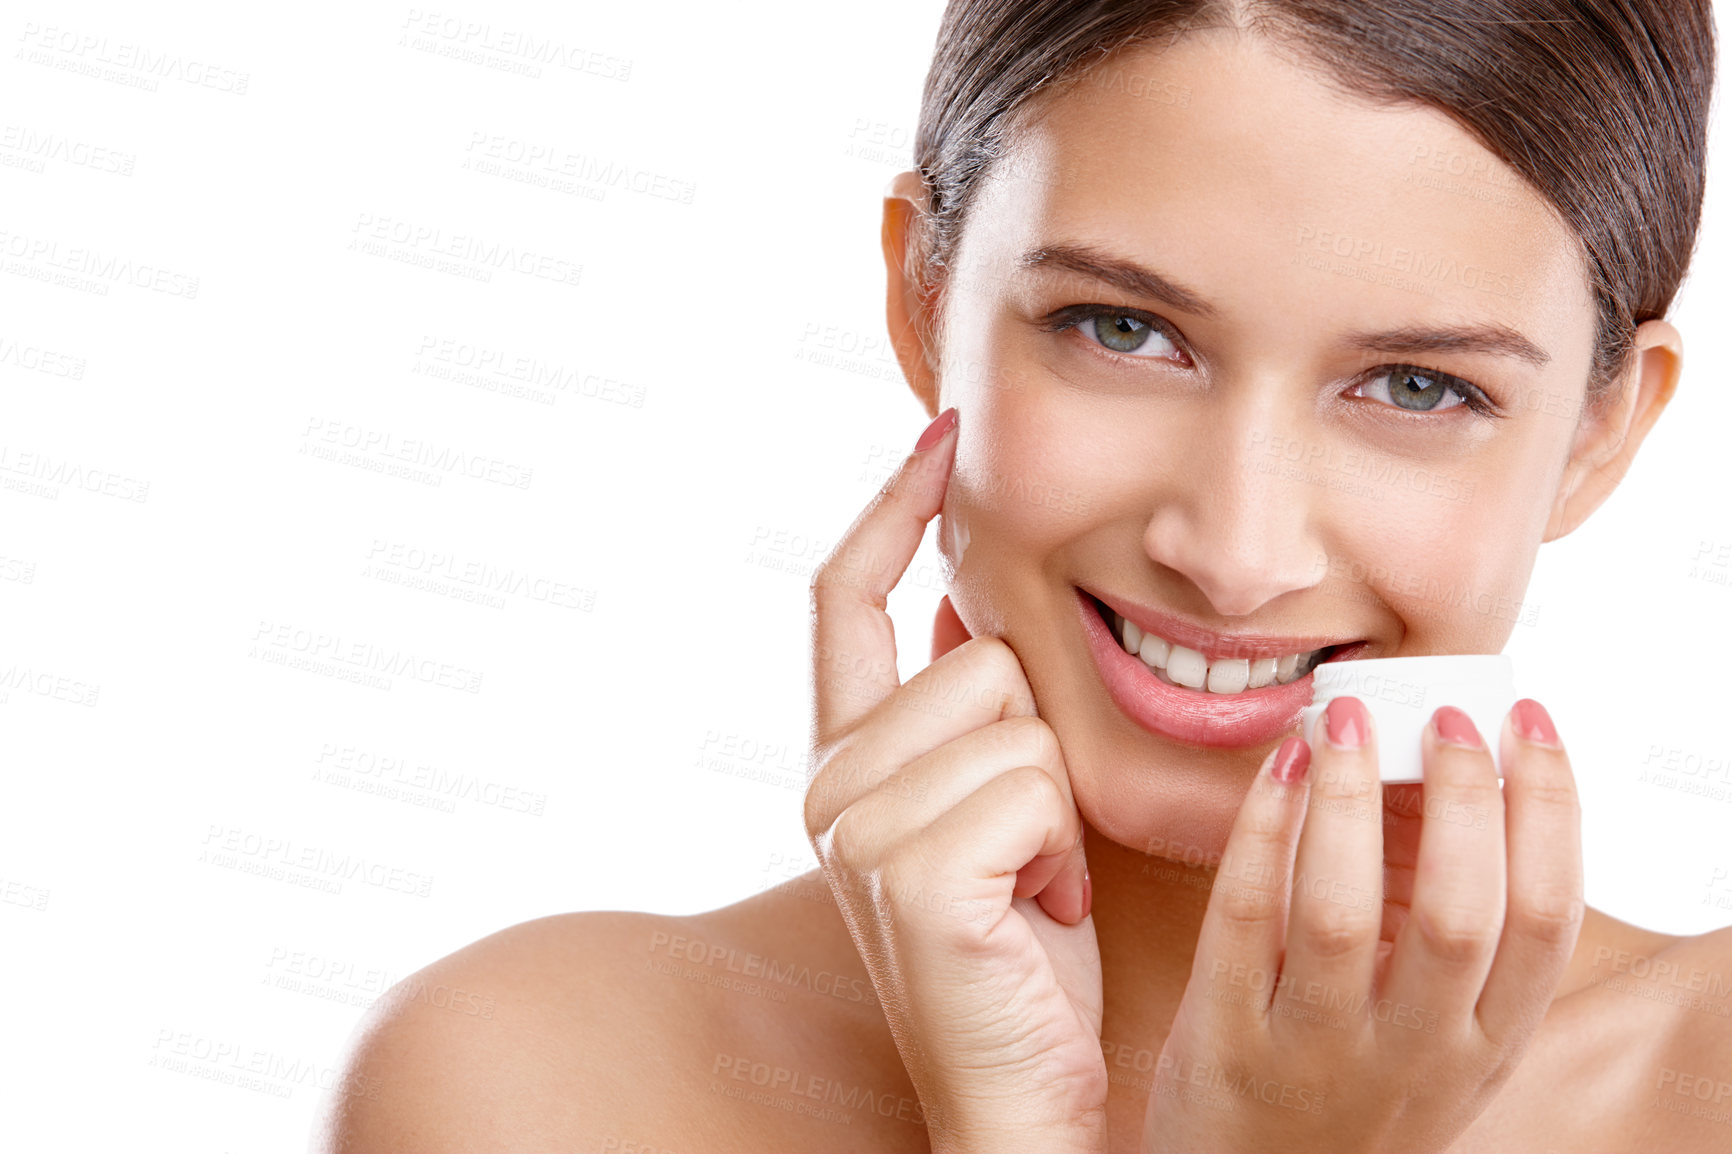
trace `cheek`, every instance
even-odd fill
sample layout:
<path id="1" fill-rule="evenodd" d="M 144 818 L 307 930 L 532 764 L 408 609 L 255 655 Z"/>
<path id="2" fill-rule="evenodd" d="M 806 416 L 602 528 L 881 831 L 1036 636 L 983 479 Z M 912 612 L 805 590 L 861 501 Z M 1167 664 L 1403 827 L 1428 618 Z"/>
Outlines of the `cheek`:
<path id="1" fill-rule="evenodd" d="M 1383 486 L 1378 501 L 1340 502 L 1333 519 L 1334 541 L 1318 591 L 1368 606 L 1384 605 L 1402 620 L 1402 652 L 1500 652 L 1523 611 L 1522 601 L 1538 542 L 1527 501 L 1498 500 L 1501 486 L 1446 472 L 1413 471 L 1399 484 Z"/>
<path id="2" fill-rule="evenodd" d="M 1079 448 L 1091 445 L 1090 438 L 1068 435 L 1056 407 L 1027 394 L 1008 397 L 978 397 L 961 410 L 964 430 L 942 508 L 937 540 L 954 606 L 972 632 L 1006 633 L 1001 615 L 1011 610 L 1010 595 L 1039 595 L 1038 583 L 1051 577 L 1041 567 L 1100 518 L 1105 503 L 1089 472 L 1094 453 L 1072 461 Z"/>

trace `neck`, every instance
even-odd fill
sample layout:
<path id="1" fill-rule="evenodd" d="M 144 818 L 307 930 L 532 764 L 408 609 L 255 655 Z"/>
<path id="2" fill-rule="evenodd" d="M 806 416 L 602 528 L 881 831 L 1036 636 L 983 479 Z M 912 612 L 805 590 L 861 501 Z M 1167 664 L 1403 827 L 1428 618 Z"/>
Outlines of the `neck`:
<path id="1" fill-rule="evenodd" d="M 1158 1053 L 1188 982 L 1192 960 L 1214 878 L 1214 870 L 1153 857 L 1111 841 L 1085 822 L 1085 845 L 1092 888 L 1092 914 L 1101 956 L 1104 1004 L 1103 1041 L 1135 1049 L 1154 1048 Z"/>

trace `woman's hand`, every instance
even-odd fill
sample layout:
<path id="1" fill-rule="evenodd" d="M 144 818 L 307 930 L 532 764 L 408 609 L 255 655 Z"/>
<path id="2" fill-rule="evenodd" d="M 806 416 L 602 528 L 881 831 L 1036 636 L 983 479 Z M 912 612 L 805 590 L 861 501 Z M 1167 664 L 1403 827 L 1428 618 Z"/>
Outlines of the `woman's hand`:
<path id="1" fill-rule="evenodd" d="M 1584 912 L 1579 812 L 1572 771 L 1543 708 L 1525 699 L 1512 710 L 1499 735 L 1502 791 L 1489 753 L 1464 713 L 1444 706 L 1423 735 L 1423 785 L 1381 787 L 1370 715 L 1356 698 L 1337 698 L 1319 721 L 1314 759 L 1302 739 L 1291 737 L 1266 760 L 1236 819 L 1214 885 L 1186 992 L 1156 1067 L 1143 1138 L 1144 1154 L 1239 1154 L 1251 1151 L 1410 1154 L 1444 1151 L 1473 1122 L 1512 1072 L 1547 1008 L 1573 950 Z"/>
<path id="2" fill-rule="evenodd" d="M 815 710 L 812 778 L 804 807 L 808 834 L 879 997 L 904 1063 L 923 1104 L 932 1148 L 939 1153 L 1103 1151 L 1107 1075 L 1099 1039 L 1102 1005 L 1099 958 L 1088 902 L 1081 825 L 1056 737 L 1037 715 L 1026 677 L 1012 650 L 999 638 L 969 639 L 947 603 L 941 603 L 932 663 L 901 686 L 886 599 L 915 554 L 927 523 L 940 509 L 954 456 L 954 417 L 935 442 L 919 445 L 816 572 L 812 584 Z"/>

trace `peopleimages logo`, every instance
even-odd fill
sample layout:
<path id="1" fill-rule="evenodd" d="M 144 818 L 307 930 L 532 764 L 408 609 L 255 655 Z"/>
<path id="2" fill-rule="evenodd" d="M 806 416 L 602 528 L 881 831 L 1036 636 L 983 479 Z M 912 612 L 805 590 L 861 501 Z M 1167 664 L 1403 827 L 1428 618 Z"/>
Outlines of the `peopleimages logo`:
<path id="1" fill-rule="evenodd" d="M 1377 279 L 1378 272 L 1409 277 L 1417 284 L 1451 282 L 1496 296 L 1522 299 L 1526 287 L 1520 277 L 1471 264 L 1460 264 L 1453 256 L 1397 245 L 1387 247 L 1382 240 L 1300 225 L 1295 243 L 1298 248 L 1314 250 L 1318 257 L 1302 251 L 1294 256 L 1294 263 L 1331 257 L 1350 262 L 1348 267 L 1363 279 Z"/>
<path id="2" fill-rule="evenodd" d="M 234 827 L 212 824 L 208 828 L 199 860 L 205 863 L 267 876 L 275 880 L 291 881 L 339 893 L 342 882 L 350 881 L 420 897 L 430 896 L 433 877 L 349 853 L 339 853 L 319 846 L 298 844 L 291 839 L 274 837 Z"/>
<path id="3" fill-rule="evenodd" d="M 414 653 L 358 641 L 351 641 L 337 635 L 261 619 L 255 633 L 249 656 L 274 664 L 312 663 L 313 671 L 345 669 L 356 676 L 403 675 L 426 684 L 471 693 L 480 693 L 484 673 Z M 390 682 L 382 680 L 381 688 L 389 688 Z"/>

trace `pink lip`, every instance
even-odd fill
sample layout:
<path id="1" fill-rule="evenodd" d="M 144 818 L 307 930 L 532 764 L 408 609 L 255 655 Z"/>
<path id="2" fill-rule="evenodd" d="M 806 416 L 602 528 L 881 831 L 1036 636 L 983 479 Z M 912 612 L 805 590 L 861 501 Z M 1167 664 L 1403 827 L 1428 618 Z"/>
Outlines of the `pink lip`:
<path id="1" fill-rule="evenodd" d="M 1125 651 L 1081 588 L 1076 596 L 1091 653 L 1110 696 L 1126 715 L 1150 732 L 1181 742 L 1211 748 L 1239 748 L 1261 744 L 1299 726 L 1300 713 L 1312 700 L 1313 677 L 1310 673 L 1292 682 L 1234 694 L 1217 694 L 1170 685 L 1158 679 L 1143 661 Z M 1194 648 L 1208 656 L 1275 656 L 1340 643 L 1330 638 L 1272 638 L 1265 636 L 1240 635 L 1222 640 L 1222 634 L 1207 633 L 1142 606 L 1130 605 L 1132 612 L 1126 615 L 1119 601 L 1100 600 L 1141 627 L 1148 620 L 1157 635 Z M 1343 650 L 1331 660 L 1342 660 L 1362 650 L 1364 641 Z"/>
<path id="2" fill-rule="evenodd" d="M 1143 630 L 1174 643 L 1196 650 L 1212 661 L 1218 658 L 1246 658 L 1279 657 L 1292 653 L 1303 653 L 1352 640 L 1341 636 L 1311 635 L 1294 635 L 1282 636 L 1246 633 L 1225 633 L 1202 628 L 1157 608 L 1104 595 L 1092 589 L 1085 591 Z"/>

